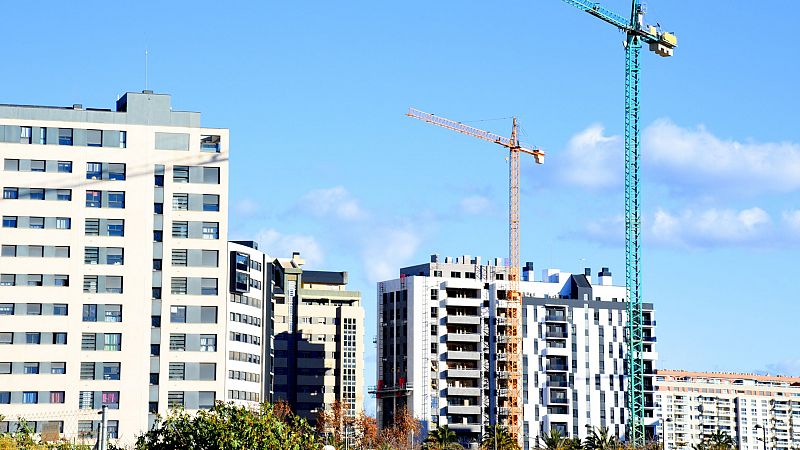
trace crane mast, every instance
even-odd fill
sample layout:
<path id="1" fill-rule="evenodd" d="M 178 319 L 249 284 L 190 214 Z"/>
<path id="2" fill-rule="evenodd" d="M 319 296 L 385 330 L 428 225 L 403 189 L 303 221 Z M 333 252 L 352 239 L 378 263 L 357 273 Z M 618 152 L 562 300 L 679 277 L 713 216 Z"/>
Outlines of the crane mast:
<path id="1" fill-rule="evenodd" d="M 631 446 L 640 447 L 645 445 L 645 410 L 643 345 L 644 339 L 641 284 L 641 216 L 640 193 L 640 131 L 639 122 L 640 104 L 639 100 L 640 58 L 642 43 L 647 43 L 651 51 L 663 57 L 671 56 L 678 43 L 675 35 L 644 24 L 644 8 L 639 0 L 633 0 L 629 20 L 604 8 L 598 3 L 587 0 L 562 0 L 626 32 L 625 47 L 626 56 L 625 75 L 625 223 L 626 249 L 626 293 L 628 301 L 628 322 L 626 332 L 628 352 L 626 356 L 627 378 L 628 383 L 626 395 L 627 416 L 626 439 Z"/>
<path id="2" fill-rule="evenodd" d="M 502 335 L 505 340 L 501 348 L 498 344 L 498 355 L 502 351 L 505 361 L 497 360 L 495 380 L 502 373 L 506 374 L 505 388 L 496 389 L 502 399 L 497 410 L 497 417 L 501 410 L 507 412 L 505 424 L 509 432 L 517 442 L 521 444 L 522 434 L 522 372 L 521 368 L 522 354 L 521 317 L 522 296 L 520 289 L 520 153 L 525 153 L 533 156 L 537 164 L 543 164 L 544 154 L 540 149 L 522 147 L 519 142 L 517 119 L 513 117 L 511 138 L 507 138 L 454 121 L 410 108 L 406 115 L 454 131 L 501 145 L 509 149 L 509 253 L 508 286 L 505 303 L 500 302 L 498 306 L 498 315 L 504 310 L 506 318 Z"/>

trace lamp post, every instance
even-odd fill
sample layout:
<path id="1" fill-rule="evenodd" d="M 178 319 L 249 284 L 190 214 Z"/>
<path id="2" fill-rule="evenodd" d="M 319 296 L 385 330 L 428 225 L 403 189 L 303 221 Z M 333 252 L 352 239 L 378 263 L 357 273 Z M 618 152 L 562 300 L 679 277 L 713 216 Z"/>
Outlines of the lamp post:
<path id="1" fill-rule="evenodd" d="M 763 434 L 762 433 L 763 438 L 762 440 L 764 444 L 764 450 L 767 450 L 766 430 L 766 427 L 758 424 L 754 427 L 757 431 L 757 429 L 761 429 Z"/>
<path id="2" fill-rule="evenodd" d="M 661 421 L 662 446 L 662 450 L 666 450 L 666 424 L 671 422 L 674 421 L 670 418 L 665 418 L 667 419 L 662 418 Z"/>

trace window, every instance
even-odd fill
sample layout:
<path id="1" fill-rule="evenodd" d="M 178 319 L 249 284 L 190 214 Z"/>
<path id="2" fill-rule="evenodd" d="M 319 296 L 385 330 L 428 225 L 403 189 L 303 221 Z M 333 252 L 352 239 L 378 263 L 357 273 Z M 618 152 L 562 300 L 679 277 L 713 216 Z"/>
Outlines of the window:
<path id="1" fill-rule="evenodd" d="M 154 242 L 162 242 L 163 240 L 163 230 L 154 230 L 153 233 L 153 238 Z"/>
<path id="2" fill-rule="evenodd" d="M 200 340 L 200 352 L 216 352 L 217 335 L 201 335 Z"/>
<path id="3" fill-rule="evenodd" d="M 98 293 L 98 276 L 94 275 L 85 275 L 84 278 L 83 293 Z"/>
<path id="4" fill-rule="evenodd" d="M 161 316 L 159 315 L 152 315 L 151 318 L 151 327 L 156 328 L 160 328 L 161 326 Z"/>
<path id="5" fill-rule="evenodd" d="M 108 176 L 109 180 L 126 180 L 126 165 L 123 163 L 110 163 L 108 166 Z"/>
<path id="6" fill-rule="evenodd" d="M 218 251 L 214 250 L 202 250 L 201 256 L 202 266 L 207 267 L 218 267 Z"/>
<path id="7" fill-rule="evenodd" d="M 99 236 L 100 220 L 95 218 L 86 218 L 85 221 L 85 236 Z"/>
<path id="8" fill-rule="evenodd" d="M 188 222 L 184 221 L 173 221 L 172 226 L 172 236 L 178 238 L 188 238 Z"/>
<path id="9" fill-rule="evenodd" d="M 56 218 L 56 229 L 71 229 L 71 219 L 69 218 L 64 218 L 58 217 L 60 218 Z"/>
<path id="10" fill-rule="evenodd" d="M 211 152 L 220 153 L 220 136 L 216 135 L 201 135 L 201 152 Z"/>
<path id="11" fill-rule="evenodd" d="M 219 184 L 220 169 L 216 167 L 203 167 L 203 184 Z"/>
<path id="12" fill-rule="evenodd" d="M 217 323 L 217 307 L 213 306 L 202 306 L 201 308 L 200 323 Z"/>
<path id="13" fill-rule="evenodd" d="M 121 208 L 119 209 L 125 208 L 125 192 L 119 191 L 112 191 L 108 193 L 108 207 L 111 208 Z"/>
<path id="14" fill-rule="evenodd" d="M 31 144 L 32 132 L 32 127 L 27 126 L 23 126 L 21 127 L 20 128 L 20 138 L 19 143 L 24 144 Z"/>
<path id="15" fill-rule="evenodd" d="M 184 391 L 168 391 L 168 408 L 184 407 Z"/>
<path id="16" fill-rule="evenodd" d="M 54 248 L 55 254 L 54 252 L 54 257 L 60 257 L 69 258 L 70 252 L 70 247 L 68 246 L 55 246 Z"/>
<path id="17" fill-rule="evenodd" d="M 0 392 L 0 404 L 9 404 L 10 402 L 10 392 L 6 391 L 2 392 Z"/>
<path id="18" fill-rule="evenodd" d="M 27 284 L 29 286 L 42 286 L 43 284 L 43 276 L 40 274 L 30 274 L 28 275 Z"/>
<path id="19" fill-rule="evenodd" d="M 160 287 L 153 287 L 151 291 L 151 295 L 152 299 L 161 299 L 162 297 L 162 288 Z"/>
<path id="20" fill-rule="evenodd" d="M 184 334 L 170 334 L 170 351 L 185 351 L 186 335 Z"/>
<path id="21" fill-rule="evenodd" d="M 53 344 L 56 345 L 66 345 L 67 343 L 67 333 L 65 332 L 57 332 L 53 333 Z"/>
<path id="22" fill-rule="evenodd" d="M 127 142 L 127 132 L 125 131 L 119 131 L 119 147 L 122 148 L 126 148 Z"/>
<path id="23" fill-rule="evenodd" d="M 6 199 L 18 199 L 18 195 L 18 193 L 19 195 L 18 188 L 11 187 L 13 188 L 5 187 L 3 193 L 3 198 Z"/>
<path id="24" fill-rule="evenodd" d="M 185 380 L 185 363 L 169 363 L 169 380 Z"/>
<path id="25" fill-rule="evenodd" d="M 11 332 L 0 332 L 0 344 L 4 345 L 8 345 L 13 344 L 13 333 Z"/>
<path id="26" fill-rule="evenodd" d="M 63 391 L 51 391 L 50 394 L 50 403 L 54 404 L 63 403 L 65 402 L 65 392 Z"/>
<path id="27" fill-rule="evenodd" d="M 119 421 L 117 420 L 109 420 L 108 422 L 107 429 L 108 437 L 112 439 L 118 439 L 119 431 Z"/>
<path id="28" fill-rule="evenodd" d="M 219 224 L 216 222 L 203 222 L 203 239 L 219 239 Z"/>
<path id="29" fill-rule="evenodd" d="M 154 203 L 154 214 L 163 214 L 163 203 Z"/>
<path id="30" fill-rule="evenodd" d="M 6 228 L 16 228 L 17 226 L 18 218 L 15 216 L 3 216 L 3 227 Z"/>
<path id="31" fill-rule="evenodd" d="M 73 130 L 68 128 L 59 128 L 58 134 L 59 140 L 59 145 L 66 145 L 70 146 L 73 145 Z"/>
<path id="32" fill-rule="evenodd" d="M 109 236 L 115 236 L 119 237 L 124 236 L 124 219 L 109 219 L 107 222 L 107 231 Z"/>
<path id="33" fill-rule="evenodd" d="M 215 195 L 203 194 L 203 211 L 219 211 L 219 195 Z"/>
<path id="34" fill-rule="evenodd" d="M 9 257 L 15 257 L 16 255 L 16 246 L 14 245 L 2 245 L 2 249 L 0 252 L 0 256 Z"/>
<path id="35" fill-rule="evenodd" d="M 94 391 L 80 391 L 79 398 L 79 409 L 94 409 Z M 91 422 L 89 422 L 90 426 L 89 428 L 89 432 L 92 432 Z"/>
<path id="36" fill-rule="evenodd" d="M 160 175 L 156 174 L 155 176 L 154 174 L 154 185 L 157 187 L 163 187 L 164 185 L 164 175 Z"/>
<path id="37" fill-rule="evenodd" d="M 122 305 L 105 305 L 105 322 L 122 322 Z"/>
<path id="38" fill-rule="evenodd" d="M 39 363 L 37 362 L 27 362 L 23 364 L 23 374 L 39 374 Z"/>
<path id="39" fill-rule="evenodd" d="M 15 304 L 11 303 L 0 303 L 0 315 L 12 315 L 14 314 L 14 310 Z"/>
<path id="40" fill-rule="evenodd" d="M 99 247 L 85 247 L 84 260 L 84 264 L 99 264 Z"/>
<path id="41" fill-rule="evenodd" d="M 113 265 L 124 265 L 124 249 L 119 247 L 110 247 L 106 249 L 107 254 L 106 255 L 106 264 Z"/>
<path id="42" fill-rule="evenodd" d="M 43 188 L 30 188 L 29 191 L 29 199 L 34 200 L 45 200 L 45 192 Z"/>
<path id="43" fill-rule="evenodd" d="M 219 281 L 215 278 L 201 278 L 201 295 L 217 295 L 218 291 L 217 282 Z"/>
<path id="44" fill-rule="evenodd" d="M 120 380 L 120 362 L 113 363 L 107 362 L 103 364 L 103 380 Z"/>
<path id="45" fill-rule="evenodd" d="M 37 332 L 26 332 L 25 335 L 25 343 L 28 344 L 33 344 L 37 345 L 41 343 L 41 333 Z"/>
<path id="46" fill-rule="evenodd" d="M 96 130 L 90 129 L 86 130 L 87 142 L 87 146 L 92 147 L 102 147 L 102 130 Z"/>
<path id="47" fill-rule="evenodd" d="M 183 277 L 173 277 L 171 280 L 171 294 L 183 295 L 187 294 L 187 278 Z"/>
<path id="48" fill-rule="evenodd" d="M 150 373 L 149 382 L 150 385 L 158 385 L 159 383 L 159 373 Z M 157 412 L 157 407 L 156 410 L 150 412 Z"/>
<path id="49" fill-rule="evenodd" d="M 42 313 L 42 304 L 38 303 L 28 303 L 27 306 L 26 311 L 26 315 L 41 315 Z"/>
<path id="50" fill-rule="evenodd" d="M 47 128 L 43 127 L 41 129 L 40 127 L 39 140 L 39 144 L 42 145 L 46 145 L 47 143 Z"/>
<path id="51" fill-rule="evenodd" d="M 175 323 L 186 323 L 186 306 L 171 306 L 170 309 L 170 322 Z"/>
<path id="52" fill-rule="evenodd" d="M 102 391 L 102 405 L 106 406 L 110 409 L 119 409 L 119 399 L 120 395 L 119 391 Z"/>
<path id="53" fill-rule="evenodd" d="M 90 190 L 86 190 L 86 207 L 97 208 L 101 208 L 101 201 L 102 196 L 101 191 Z"/>
<path id="54" fill-rule="evenodd" d="M 150 347 L 150 355 L 153 356 L 159 356 L 160 354 L 160 344 L 151 344 Z"/>
<path id="55" fill-rule="evenodd" d="M 100 180 L 102 177 L 102 164 L 98 162 L 87 162 L 86 167 L 86 179 L 95 180 Z"/>
<path id="56" fill-rule="evenodd" d="M 172 206 L 174 211 L 184 211 L 188 210 L 188 194 L 182 193 L 173 194 Z"/>
<path id="57" fill-rule="evenodd" d="M 189 166 L 174 166 L 173 171 L 173 181 L 177 183 L 189 183 Z"/>
<path id="58" fill-rule="evenodd" d="M 16 285 L 15 278 L 16 274 L 0 274 L 0 286 L 14 286 Z"/>
<path id="59" fill-rule="evenodd" d="M 67 275 L 54 275 L 54 286 L 65 287 L 69 286 L 69 276 Z"/>
<path id="60" fill-rule="evenodd" d="M 7 171 L 19 171 L 19 160 L 17 159 L 5 159 L 4 162 L 4 170 Z"/>
<path id="61" fill-rule="evenodd" d="M 27 404 L 37 404 L 38 402 L 38 392 L 34 392 L 26 391 L 27 392 L 23 392 L 23 399 L 22 403 Z"/>
<path id="62" fill-rule="evenodd" d="M 68 305 L 66 304 L 54 304 L 53 307 L 53 315 L 60 316 L 67 316 L 68 314 Z"/>
<path id="63" fill-rule="evenodd" d="M 46 168 L 46 162 L 43 160 L 31 160 L 30 171 L 33 172 L 45 172 Z"/>
<path id="64" fill-rule="evenodd" d="M 58 189 L 56 195 L 56 199 L 59 201 L 71 201 L 71 190 L 69 189 Z"/>
<path id="65" fill-rule="evenodd" d="M 57 166 L 57 171 L 61 173 L 72 173 L 72 162 L 70 161 L 58 161 Z"/>
<path id="66" fill-rule="evenodd" d="M 12 366 L 11 362 L 0 362 L 0 374 L 11 374 L 12 372 Z"/>
<path id="67" fill-rule="evenodd" d="M 117 333 L 105 333 L 104 336 L 104 351 L 121 351 L 121 334 Z"/>
<path id="68" fill-rule="evenodd" d="M 108 293 L 120 294 L 123 293 L 122 285 L 123 279 L 121 276 L 105 276 L 105 292 Z"/>
<path id="69" fill-rule="evenodd" d="M 51 362 L 50 373 L 53 374 L 65 374 L 66 372 L 66 363 L 64 362 Z"/>
<path id="70" fill-rule="evenodd" d="M 28 256 L 31 257 L 43 257 L 44 248 L 43 246 L 35 245 L 29 245 L 28 248 Z"/>
<path id="71" fill-rule="evenodd" d="M 43 229 L 44 227 L 44 218 L 42 217 L 30 217 L 29 220 L 29 228 L 34 229 Z"/>
<path id="72" fill-rule="evenodd" d="M 172 266 L 187 266 L 187 249 L 172 249 Z"/>
<path id="73" fill-rule="evenodd" d="M 82 322 L 97 322 L 97 304 L 84 304 L 83 309 Z"/>

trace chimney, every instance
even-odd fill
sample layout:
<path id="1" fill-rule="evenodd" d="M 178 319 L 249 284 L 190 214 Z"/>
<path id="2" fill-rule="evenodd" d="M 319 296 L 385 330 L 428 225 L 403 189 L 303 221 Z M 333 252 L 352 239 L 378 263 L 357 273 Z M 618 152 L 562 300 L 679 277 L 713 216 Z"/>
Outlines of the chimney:
<path id="1" fill-rule="evenodd" d="M 608 286 L 612 285 L 613 280 L 612 279 L 612 275 L 607 267 L 603 267 L 601 271 L 598 274 L 598 285 Z"/>
<path id="2" fill-rule="evenodd" d="M 434 254 L 432 255 L 431 256 L 431 263 L 438 263 L 439 261 L 439 256 L 438 254 Z"/>
<path id="3" fill-rule="evenodd" d="M 584 270 L 584 274 L 590 284 L 592 283 L 591 272 L 591 268 L 585 268 Z"/>
<path id="4" fill-rule="evenodd" d="M 523 266 L 522 280 L 525 281 L 535 281 L 534 278 L 534 269 L 533 262 L 526 262 L 524 268 Z"/>

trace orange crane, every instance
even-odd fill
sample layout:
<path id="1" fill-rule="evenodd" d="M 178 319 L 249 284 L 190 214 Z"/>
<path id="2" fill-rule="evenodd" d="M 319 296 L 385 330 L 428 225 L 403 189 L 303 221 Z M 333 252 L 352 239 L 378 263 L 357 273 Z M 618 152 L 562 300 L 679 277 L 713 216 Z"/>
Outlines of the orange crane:
<path id="1" fill-rule="evenodd" d="M 538 165 L 544 162 L 544 152 L 538 149 L 522 147 L 518 141 L 517 120 L 514 116 L 510 138 L 495 134 L 425 112 L 410 108 L 406 115 L 429 123 L 506 147 L 509 151 L 509 260 L 508 287 L 505 306 L 506 322 L 503 335 L 505 340 L 503 346 L 498 345 L 497 354 L 503 353 L 505 361 L 496 360 L 496 374 L 507 373 L 506 387 L 498 389 L 498 397 L 503 399 L 495 417 L 501 416 L 500 411 L 507 411 L 505 425 L 516 441 L 521 443 L 522 405 L 522 372 L 521 368 L 522 346 L 521 323 L 521 295 L 519 287 L 520 275 L 520 153 L 531 154 Z"/>

